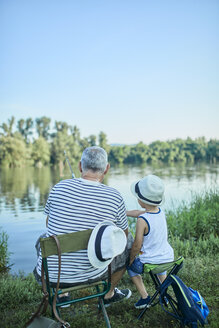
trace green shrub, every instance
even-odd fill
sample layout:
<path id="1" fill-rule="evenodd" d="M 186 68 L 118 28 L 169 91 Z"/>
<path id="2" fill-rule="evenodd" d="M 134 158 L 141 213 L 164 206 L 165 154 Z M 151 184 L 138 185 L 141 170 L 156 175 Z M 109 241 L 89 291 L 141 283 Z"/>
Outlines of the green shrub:
<path id="1" fill-rule="evenodd" d="M 194 258 L 201 257 L 214 257 L 216 253 L 217 255 L 219 252 L 219 244 L 218 237 L 213 234 L 209 234 L 211 235 L 206 239 L 202 237 L 200 237 L 197 241 L 195 238 L 191 238 L 188 240 L 182 240 L 179 236 L 174 236 L 171 232 L 170 236 L 169 241 L 174 250 L 175 258 L 179 256 Z"/>
<path id="2" fill-rule="evenodd" d="M 0 234 L 0 273 L 7 271 L 8 267 L 9 259 L 8 245 L 7 243 L 8 239 L 8 235 L 3 231 L 1 231 Z"/>
<path id="3" fill-rule="evenodd" d="M 184 203 L 175 210 L 171 210 L 167 211 L 167 218 L 168 228 L 172 235 L 179 237 L 181 241 L 182 240 L 194 239 L 197 240 L 201 237 L 201 238 L 206 239 L 212 234 L 218 237 L 219 233 L 219 194 L 218 190 L 213 190 L 206 192 L 202 195 L 194 195 L 190 205 Z"/>
<path id="4" fill-rule="evenodd" d="M 13 308 L 14 306 L 19 304 L 21 306 L 22 304 L 31 303 L 35 300 L 39 300 L 41 293 L 41 287 L 37 283 L 32 273 L 25 277 L 21 275 L 19 276 L 14 276 L 6 274 L 0 277 L 0 291 L 1 309 L 6 309 L 10 307 Z"/>

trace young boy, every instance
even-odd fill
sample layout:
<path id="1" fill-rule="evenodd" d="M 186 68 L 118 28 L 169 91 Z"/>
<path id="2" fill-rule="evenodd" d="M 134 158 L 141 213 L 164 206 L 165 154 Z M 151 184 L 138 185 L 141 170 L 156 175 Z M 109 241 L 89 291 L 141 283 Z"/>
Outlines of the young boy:
<path id="1" fill-rule="evenodd" d="M 136 308 L 141 309 L 145 307 L 150 302 L 150 297 L 147 292 L 140 274 L 143 273 L 143 263 L 159 264 L 173 261 L 174 257 L 173 249 L 168 242 L 167 225 L 164 211 L 159 207 L 164 200 L 164 185 L 161 179 L 154 175 L 148 175 L 136 183 L 132 183 L 131 190 L 134 196 L 136 196 L 140 205 L 145 210 L 141 211 L 135 210 L 131 211 L 127 211 L 127 216 L 133 217 L 137 217 L 136 232 L 134 243 L 133 243 L 130 255 L 130 262 L 128 268 L 128 272 L 132 280 L 141 296 L 139 300 L 135 305 Z M 166 277 L 166 272 L 161 272 L 158 277 L 162 283 Z"/>

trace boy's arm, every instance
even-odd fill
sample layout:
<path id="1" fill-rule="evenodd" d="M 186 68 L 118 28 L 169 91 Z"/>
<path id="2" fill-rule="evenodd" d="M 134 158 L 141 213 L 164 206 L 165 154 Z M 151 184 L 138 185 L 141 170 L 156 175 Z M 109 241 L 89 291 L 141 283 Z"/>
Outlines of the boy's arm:
<path id="1" fill-rule="evenodd" d="M 145 210 L 129 210 L 131 211 L 126 211 L 126 215 L 129 217 L 133 217 L 136 218 L 141 215 L 145 213 L 147 211 Z"/>
<path id="2" fill-rule="evenodd" d="M 142 218 L 138 218 L 136 226 L 136 234 L 135 239 L 132 246 L 130 254 L 130 261 L 129 265 L 131 265 L 135 258 L 139 253 L 141 249 L 143 241 L 144 233 L 145 235 L 148 231 L 148 226 L 146 222 Z"/>

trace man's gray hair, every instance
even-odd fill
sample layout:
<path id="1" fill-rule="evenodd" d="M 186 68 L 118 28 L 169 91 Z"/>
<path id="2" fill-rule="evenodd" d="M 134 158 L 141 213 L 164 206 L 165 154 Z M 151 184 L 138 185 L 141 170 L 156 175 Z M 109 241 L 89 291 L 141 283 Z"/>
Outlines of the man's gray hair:
<path id="1" fill-rule="evenodd" d="M 102 173 L 106 170 L 107 165 L 108 161 L 108 157 L 106 152 L 103 148 L 95 146 L 91 147 L 89 147 L 84 150 L 82 154 L 81 161 L 81 163 L 82 171 L 85 172 L 89 170 L 91 170 L 95 172 L 98 171 Z"/>

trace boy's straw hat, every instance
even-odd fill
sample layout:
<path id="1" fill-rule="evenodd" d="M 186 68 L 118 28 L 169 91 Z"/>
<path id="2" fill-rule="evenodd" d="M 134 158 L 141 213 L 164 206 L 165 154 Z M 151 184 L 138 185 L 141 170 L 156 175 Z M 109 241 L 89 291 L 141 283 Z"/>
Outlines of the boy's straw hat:
<path id="1" fill-rule="evenodd" d="M 131 186 L 131 190 L 134 196 L 135 196 L 142 202 L 149 205 L 157 206 L 161 205 L 164 201 L 164 185 L 162 180 L 158 177 L 154 175 L 147 175 L 139 181 L 138 182 L 134 182 Z"/>
<path id="2" fill-rule="evenodd" d="M 103 221 L 96 226 L 93 230 L 88 243 L 88 256 L 89 260 L 93 267 L 98 268 L 103 268 L 108 266 L 112 262 L 113 258 L 122 253 L 125 249 L 127 243 L 127 239 L 125 234 L 123 230 L 115 225 L 113 222 L 107 221 Z"/>

